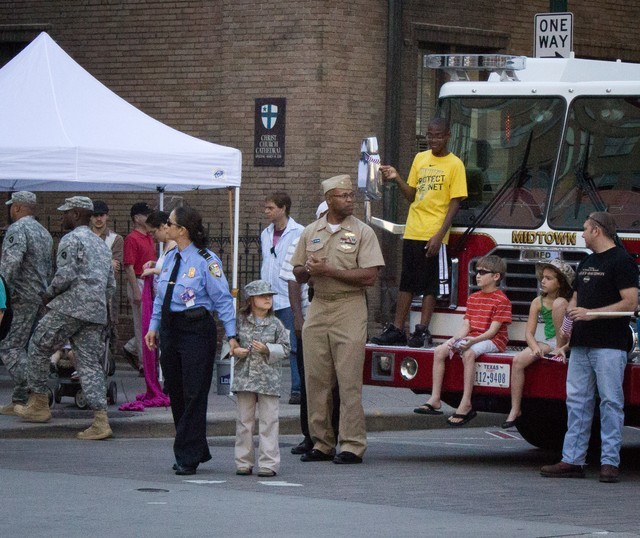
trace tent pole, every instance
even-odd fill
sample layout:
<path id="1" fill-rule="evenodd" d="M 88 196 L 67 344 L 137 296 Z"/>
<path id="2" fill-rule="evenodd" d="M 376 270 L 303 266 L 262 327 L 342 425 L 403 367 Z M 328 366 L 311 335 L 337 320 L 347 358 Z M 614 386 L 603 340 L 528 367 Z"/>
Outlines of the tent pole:
<path id="1" fill-rule="evenodd" d="M 239 220 L 240 206 L 239 201 L 240 195 L 240 191 L 239 187 L 235 187 L 234 208 L 233 244 L 233 264 L 232 287 L 232 294 L 234 299 L 234 303 L 237 310 L 238 284 L 238 260 L 239 238 Z"/>

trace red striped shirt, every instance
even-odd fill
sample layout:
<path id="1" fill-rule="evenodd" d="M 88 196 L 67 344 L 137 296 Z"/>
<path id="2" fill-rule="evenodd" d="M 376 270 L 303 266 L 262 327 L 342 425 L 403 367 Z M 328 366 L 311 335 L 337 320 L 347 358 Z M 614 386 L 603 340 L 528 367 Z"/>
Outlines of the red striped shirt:
<path id="1" fill-rule="evenodd" d="M 467 301 L 467 309 L 464 317 L 469 321 L 470 327 L 469 337 L 476 337 L 488 331 L 492 322 L 498 321 L 502 323 L 498 332 L 491 340 L 501 352 L 505 350 L 508 342 L 508 334 L 507 325 L 512 322 L 512 307 L 508 297 L 500 290 L 498 289 L 489 293 L 479 291 L 470 295 Z"/>

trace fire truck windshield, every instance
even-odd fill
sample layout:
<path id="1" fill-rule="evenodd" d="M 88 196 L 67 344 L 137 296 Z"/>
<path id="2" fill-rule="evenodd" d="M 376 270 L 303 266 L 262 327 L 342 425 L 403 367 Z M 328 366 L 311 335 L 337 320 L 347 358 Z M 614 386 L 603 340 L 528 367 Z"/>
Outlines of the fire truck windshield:
<path id="1" fill-rule="evenodd" d="M 615 217 L 619 231 L 637 232 L 640 222 L 640 97 L 613 96 L 609 97 L 578 97 L 571 104 L 567 129 L 563 142 L 557 183 L 554 189 L 548 223 L 554 228 L 579 230 L 590 212 L 607 210 Z"/>
<path id="2" fill-rule="evenodd" d="M 440 114 L 450 119 L 451 133 L 449 149 L 465 162 L 469 197 L 462 203 L 453 226 L 532 229 L 538 228 L 544 221 L 552 186 L 552 180 L 561 142 L 566 106 L 565 100 L 559 97 L 492 96 L 488 97 L 456 97 L 441 99 Z"/>

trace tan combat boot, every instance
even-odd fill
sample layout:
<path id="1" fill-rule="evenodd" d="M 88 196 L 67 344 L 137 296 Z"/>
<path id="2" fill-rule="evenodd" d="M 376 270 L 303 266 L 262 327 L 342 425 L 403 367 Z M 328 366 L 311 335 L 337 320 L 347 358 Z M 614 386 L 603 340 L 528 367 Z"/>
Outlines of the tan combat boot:
<path id="1" fill-rule="evenodd" d="M 108 419 L 106 411 L 95 411 L 94 417 L 94 421 L 89 428 L 77 434 L 77 439 L 88 440 L 103 440 L 112 437 L 113 433 L 109 425 Z"/>
<path id="2" fill-rule="evenodd" d="M 14 406 L 14 413 L 24 421 L 31 422 L 48 422 L 51 418 L 51 413 L 49 407 L 48 395 L 44 393 L 31 393 L 27 402 L 26 405 L 16 404 Z"/>
<path id="3" fill-rule="evenodd" d="M 5 415 L 12 416 L 16 415 L 15 410 L 15 406 L 16 404 L 17 403 L 13 402 L 4 406 L 0 407 L 0 415 Z M 25 405 L 21 403 L 20 403 L 19 405 Z"/>

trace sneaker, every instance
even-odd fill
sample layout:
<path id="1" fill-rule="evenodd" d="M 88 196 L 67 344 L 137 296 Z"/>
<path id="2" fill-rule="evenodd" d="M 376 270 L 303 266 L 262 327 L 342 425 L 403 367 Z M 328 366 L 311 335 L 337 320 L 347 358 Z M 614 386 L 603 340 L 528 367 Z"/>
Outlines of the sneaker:
<path id="1" fill-rule="evenodd" d="M 252 468 L 245 467 L 241 467 L 236 470 L 236 475 L 244 476 L 248 476 L 252 474 Z"/>
<path id="2" fill-rule="evenodd" d="M 259 468 L 258 475 L 258 477 L 273 477 L 277 475 L 276 471 L 266 468 Z"/>
<path id="3" fill-rule="evenodd" d="M 431 334 L 427 326 L 419 324 L 415 325 L 415 331 L 411 334 L 407 342 L 409 347 L 416 348 L 425 347 L 433 344 L 433 340 Z"/>
<path id="4" fill-rule="evenodd" d="M 540 471 L 541 476 L 555 478 L 585 478 L 584 466 L 569 464 L 562 461 L 556 464 L 543 466 Z"/>
<path id="5" fill-rule="evenodd" d="M 289 405 L 300 405 L 301 403 L 301 394 L 298 392 L 291 392 L 289 401 Z"/>
<path id="6" fill-rule="evenodd" d="M 382 333 L 378 336 L 371 339 L 371 343 L 378 345 L 407 345 L 407 340 L 404 331 L 392 324 L 389 324 Z"/>

